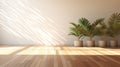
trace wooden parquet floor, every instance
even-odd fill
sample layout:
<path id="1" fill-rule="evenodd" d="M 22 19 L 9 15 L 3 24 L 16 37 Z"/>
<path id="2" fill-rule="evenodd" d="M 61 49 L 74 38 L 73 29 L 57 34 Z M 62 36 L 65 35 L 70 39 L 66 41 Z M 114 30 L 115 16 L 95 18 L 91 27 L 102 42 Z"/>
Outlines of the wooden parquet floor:
<path id="1" fill-rule="evenodd" d="M 50 47 L 44 46 L 0 46 L 0 67 L 120 67 L 120 50 L 119 48 L 115 49 L 107 48 L 91 47 L 56 47 L 48 46 Z"/>

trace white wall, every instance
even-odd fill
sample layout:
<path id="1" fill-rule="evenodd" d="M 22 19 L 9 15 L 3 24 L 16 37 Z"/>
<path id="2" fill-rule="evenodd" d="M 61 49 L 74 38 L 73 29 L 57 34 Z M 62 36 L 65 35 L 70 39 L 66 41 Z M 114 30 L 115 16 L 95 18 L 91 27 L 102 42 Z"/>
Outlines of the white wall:
<path id="1" fill-rule="evenodd" d="M 0 0 L 0 44 L 10 44 L 8 45 L 17 44 L 15 45 L 24 44 L 34 44 L 34 45 L 38 44 L 45 45 L 58 45 L 62 44 L 62 45 L 66 44 L 67 45 L 71 45 L 73 44 L 73 40 L 75 40 L 76 39 L 72 36 L 68 36 L 69 30 L 70 22 L 77 22 L 80 17 L 84 17 L 88 18 L 91 22 L 98 18 L 104 17 L 102 18 L 108 18 L 109 15 L 115 12 L 120 12 L 120 8 L 119 10 L 120 4 L 120 0 Z"/>

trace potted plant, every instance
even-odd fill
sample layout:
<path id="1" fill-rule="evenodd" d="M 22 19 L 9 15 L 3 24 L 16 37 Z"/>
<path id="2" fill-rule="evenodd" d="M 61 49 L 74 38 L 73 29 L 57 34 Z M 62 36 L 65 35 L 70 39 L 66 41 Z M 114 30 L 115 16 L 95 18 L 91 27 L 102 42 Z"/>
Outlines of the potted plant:
<path id="1" fill-rule="evenodd" d="M 87 41 L 87 45 L 88 47 L 92 47 L 95 46 L 95 42 L 92 38 L 100 32 L 96 31 L 98 30 L 97 27 L 98 24 L 102 22 L 103 22 L 104 19 L 102 18 L 98 19 L 92 23 L 90 23 L 86 18 L 83 18 L 79 19 L 79 22 L 82 27 L 84 32 L 83 32 L 85 36 L 89 37 L 91 39 Z"/>
<path id="2" fill-rule="evenodd" d="M 70 26 L 70 31 L 69 35 L 73 35 L 78 38 L 76 39 L 78 40 L 74 41 L 74 46 L 81 46 L 82 47 L 83 46 L 83 42 L 82 37 L 83 39 L 82 29 L 81 25 L 73 23 L 69 23 L 73 26 L 71 28 Z"/>
<path id="3" fill-rule="evenodd" d="M 113 13 L 109 19 L 108 23 L 109 27 L 108 26 L 109 35 L 112 39 L 110 41 L 110 47 L 117 47 L 117 41 L 115 37 L 119 35 L 120 33 L 120 13 Z"/>
<path id="4" fill-rule="evenodd" d="M 107 34 L 108 30 L 106 29 L 108 29 L 107 25 L 103 22 L 102 22 L 97 26 L 97 30 L 98 34 L 96 35 L 100 36 L 100 40 L 98 42 L 98 46 L 101 47 L 106 47 L 107 46 L 107 42 L 104 38 Z"/>

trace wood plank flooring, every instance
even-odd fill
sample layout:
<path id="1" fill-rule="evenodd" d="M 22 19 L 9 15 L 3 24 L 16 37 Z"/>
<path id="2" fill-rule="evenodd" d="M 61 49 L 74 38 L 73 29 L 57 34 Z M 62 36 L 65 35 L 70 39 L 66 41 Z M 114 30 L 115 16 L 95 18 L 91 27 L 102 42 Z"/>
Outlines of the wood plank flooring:
<path id="1" fill-rule="evenodd" d="M 48 46 L 50 47 L 44 46 L 0 46 L 0 67 L 120 67 L 120 49 L 116 48 L 118 49 L 105 48 L 93 47 L 56 47 Z"/>

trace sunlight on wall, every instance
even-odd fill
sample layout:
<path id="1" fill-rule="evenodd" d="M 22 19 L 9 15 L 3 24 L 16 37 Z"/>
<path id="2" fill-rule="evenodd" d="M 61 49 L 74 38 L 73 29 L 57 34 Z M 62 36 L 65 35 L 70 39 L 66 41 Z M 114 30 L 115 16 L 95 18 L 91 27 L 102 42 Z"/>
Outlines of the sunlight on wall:
<path id="1" fill-rule="evenodd" d="M 73 42 L 76 38 L 73 36 L 69 36 L 68 34 L 69 32 L 70 22 L 78 22 L 78 19 L 82 17 L 84 17 L 90 20 L 91 21 L 93 21 L 98 18 L 105 18 L 107 19 L 110 15 L 111 14 L 115 12 L 120 12 L 119 5 L 120 7 L 120 0 L 0 0 L 0 44 L 17 45 L 57 45 L 73 45 Z M 87 38 L 85 38 L 84 41 L 84 45 L 86 45 Z M 95 38 L 96 42 L 97 43 L 99 39 L 100 38 Z M 106 38 L 106 40 L 109 40 L 111 38 Z M 118 39 L 119 40 L 120 40 L 119 36 Z"/>
<path id="2" fill-rule="evenodd" d="M 0 1 L 1 3 L 0 16 L 1 14 L 0 18 L 3 20 L 1 22 L 0 20 L 1 29 L 10 34 L 11 35 L 5 35 L 7 36 L 11 36 L 13 39 L 13 43 L 15 39 L 16 41 L 17 39 L 17 44 L 24 44 L 24 42 L 28 41 L 28 45 L 30 42 L 30 44 L 49 45 L 58 45 L 62 44 L 61 45 L 65 44 L 65 43 L 67 40 L 62 35 L 66 34 L 65 33 L 60 27 L 60 26 L 56 24 L 53 20 L 48 17 L 42 16 L 42 15 L 38 9 L 36 8 L 32 8 L 28 1 L 29 0 L 2 0 Z M 7 37 L 6 39 L 8 39 Z"/>

